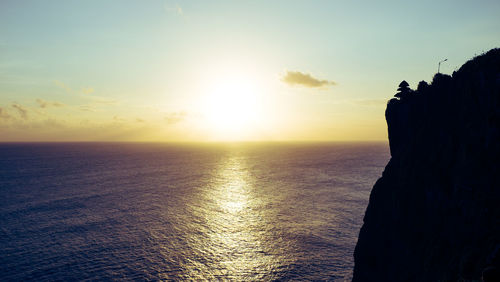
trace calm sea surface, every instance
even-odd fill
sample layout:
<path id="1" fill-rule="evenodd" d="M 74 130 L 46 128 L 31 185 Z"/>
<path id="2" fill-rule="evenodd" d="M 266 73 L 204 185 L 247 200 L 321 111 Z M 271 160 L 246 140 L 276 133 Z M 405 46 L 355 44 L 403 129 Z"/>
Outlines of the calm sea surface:
<path id="1" fill-rule="evenodd" d="M 381 173 L 389 157 L 387 144 L 220 144 L 202 145 L 82 143 L 78 144 L 0 144 L 0 280 L 94 280 L 98 279 L 133 280 L 196 280 L 207 279 L 258 280 L 292 279 L 301 280 L 323 279 L 344 281 L 351 277 L 353 262 L 352 254 L 372 186 Z"/>

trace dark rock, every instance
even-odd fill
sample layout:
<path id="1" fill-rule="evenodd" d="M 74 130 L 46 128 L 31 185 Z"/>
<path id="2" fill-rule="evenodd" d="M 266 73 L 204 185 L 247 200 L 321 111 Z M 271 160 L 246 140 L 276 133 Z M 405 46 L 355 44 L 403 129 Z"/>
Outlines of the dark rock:
<path id="1" fill-rule="evenodd" d="M 500 269 L 500 72 L 500 49 L 494 49 L 469 61 L 451 76 L 437 73 L 430 85 L 422 81 L 414 92 L 407 86 L 400 87 L 399 98 L 393 98 L 388 103 L 386 112 L 391 158 L 382 176 L 373 187 L 354 254 L 355 262 L 353 281 L 439 281 L 480 280 L 482 273 L 488 269 Z"/>

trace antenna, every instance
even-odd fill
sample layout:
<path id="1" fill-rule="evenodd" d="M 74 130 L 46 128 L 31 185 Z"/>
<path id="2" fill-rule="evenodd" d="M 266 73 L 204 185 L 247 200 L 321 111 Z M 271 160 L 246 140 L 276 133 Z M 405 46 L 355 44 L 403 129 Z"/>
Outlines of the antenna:
<path id="1" fill-rule="evenodd" d="M 438 69 L 437 73 L 440 73 L 440 67 L 441 63 L 445 62 L 448 60 L 446 59 L 443 60 L 438 63 Z"/>

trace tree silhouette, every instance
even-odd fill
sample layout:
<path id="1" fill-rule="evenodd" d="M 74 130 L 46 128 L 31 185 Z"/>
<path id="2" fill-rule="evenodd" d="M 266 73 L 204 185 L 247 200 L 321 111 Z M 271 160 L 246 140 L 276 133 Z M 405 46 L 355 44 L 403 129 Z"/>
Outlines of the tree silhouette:
<path id="1" fill-rule="evenodd" d="M 430 85 L 427 82 L 422 80 L 422 81 L 419 82 L 417 89 L 417 91 L 423 91 Z"/>

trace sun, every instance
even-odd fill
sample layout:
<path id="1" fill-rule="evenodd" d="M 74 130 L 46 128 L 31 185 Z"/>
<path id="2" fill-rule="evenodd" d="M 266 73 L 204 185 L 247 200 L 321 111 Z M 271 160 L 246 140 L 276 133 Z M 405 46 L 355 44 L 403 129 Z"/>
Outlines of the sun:
<path id="1" fill-rule="evenodd" d="M 216 139 L 232 140 L 236 140 L 244 138 L 248 138 L 251 133 L 261 121 L 260 100 L 261 91 L 259 89 L 258 84 L 249 77 L 242 75 L 226 75 L 215 80 L 209 88 L 205 96 L 204 108 L 205 106 L 204 115 L 205 121 L 213 135 Z"/>

